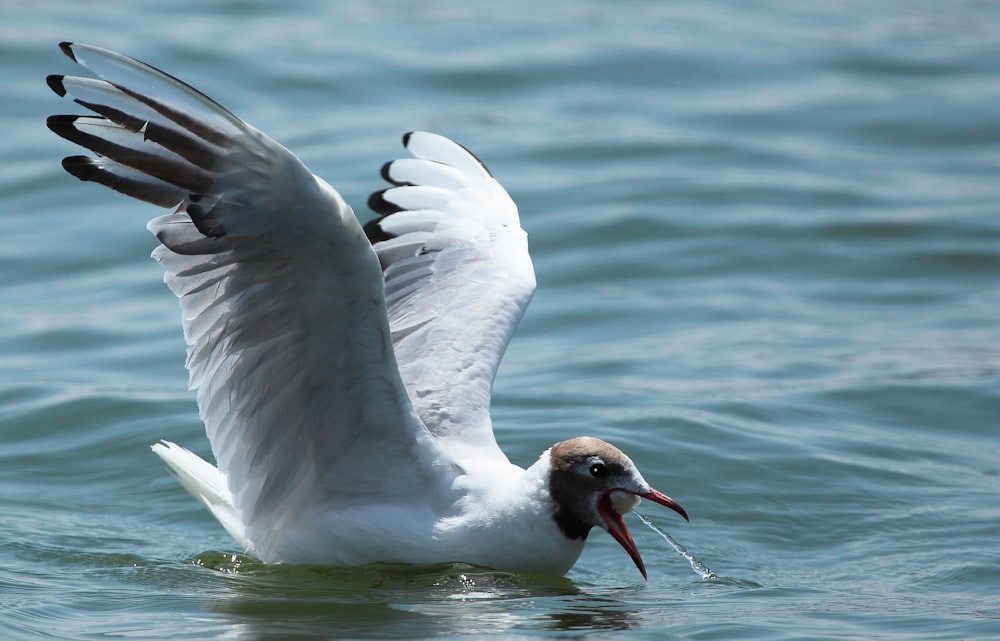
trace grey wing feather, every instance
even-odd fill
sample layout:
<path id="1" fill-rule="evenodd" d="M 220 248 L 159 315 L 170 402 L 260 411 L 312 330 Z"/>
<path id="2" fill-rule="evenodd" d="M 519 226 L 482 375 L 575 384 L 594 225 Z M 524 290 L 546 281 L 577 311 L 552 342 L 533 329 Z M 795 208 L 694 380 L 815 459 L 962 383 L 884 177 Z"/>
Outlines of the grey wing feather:
<path id="1" fill-rule="evenodd" d="M 52 76 L 48 83 L 57 93 L 70 95 L 99 116 L 53 116 L 48 123 L 54 132 L 97 153 L 97 157 L 71 156 L 63 164 L 75 176 L 177 211 L 150 221 L 149 227 L 162 244 L 153 254 L 166 270 L 165 281 L 181 301 L 191 383 L 220 469 L 225 476 L 249 539 L 263 552 L 317 511 L 317 505 L 349 504 L 373 495 L 396 497 L 401 502 L 418 502 L 449 461 L 415 414 L 397 369 L 385 306 L 381 267 L 357 219 L 336 191 L 310 173 L 292 153 L 182 82 L 143 63 L 99 48 L 65 43 L 62 50 L 103 79 Z"/>
<path id="2" fill-rule="evenodd" d="M 532 296 L 536 279 L 516 206 L 507 193 L 475 156 L 454 142 L 433 133 L 415 132 L 405 135 L 404 144 L 415 157 L 400 159 L 384 165 L 381 175 L 394 186 L 371 195 L 368 206 L 382 215 L 365 226 L 383 270 L 392 338 L 402 377 L 418 414 L 446 450 L 459 461 L 478 459 L 507 460 L 495 441 L 490 413 L 493 382 L 505 349 Z"/>

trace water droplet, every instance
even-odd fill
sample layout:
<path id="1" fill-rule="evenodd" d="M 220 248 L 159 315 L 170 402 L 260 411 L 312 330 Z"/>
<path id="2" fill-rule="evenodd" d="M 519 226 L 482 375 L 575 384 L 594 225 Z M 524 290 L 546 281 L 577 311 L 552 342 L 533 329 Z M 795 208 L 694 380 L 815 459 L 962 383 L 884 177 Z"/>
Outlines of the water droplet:
<path id="1" fill-rule="evenodd" d="M 636 515 L 648 526 L 660 535 L 680 554 L 688 561 L 693 571 L 701 576 L 703 580 L 713 579 L 717 578 L 715 573 L 692 555 L 668 533 L 656 525 L 647 517 L 641 513 L 635 512 Z"/>

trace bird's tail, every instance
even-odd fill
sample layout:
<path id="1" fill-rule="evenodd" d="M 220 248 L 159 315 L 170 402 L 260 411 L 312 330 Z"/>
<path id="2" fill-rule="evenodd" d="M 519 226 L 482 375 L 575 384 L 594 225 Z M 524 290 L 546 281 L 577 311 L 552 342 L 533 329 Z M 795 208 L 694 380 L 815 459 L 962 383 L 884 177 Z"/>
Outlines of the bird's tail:
<path id="1" fill-rule="evenodd" d="M 169 441 L 162 441 L 151 446 L 152 450 L 163 460 L 181 485 L 210 511 L 236 541 L 246 549 L 247 543 L 244 527 L 234 504 L 224 476 L 216 467 L 192 452 Z"/>

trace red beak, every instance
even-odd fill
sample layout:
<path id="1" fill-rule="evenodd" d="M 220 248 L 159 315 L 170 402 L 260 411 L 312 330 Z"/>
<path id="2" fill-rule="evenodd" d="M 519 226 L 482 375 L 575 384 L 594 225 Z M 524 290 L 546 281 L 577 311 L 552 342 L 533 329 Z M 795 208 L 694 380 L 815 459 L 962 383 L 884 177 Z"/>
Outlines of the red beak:
<path id="1" fill-rule="evenodd" d="M 633 540 L 624 522 L 622 514 L 614 510 L 610 496 L 610 492 L 606 492 L 600 498 L 597 506 L 598 512 L 604 521 L 610 534 L 616 539 L 629 555 L 642 575 L 646 579 L 647 575 L 643 561 Z M 689 521 L 688 515 L 681 505 L 669 497 L 654 489 L 650 489 L 648 493 L 631 493 L 665 506 L 675 511 Z"/>

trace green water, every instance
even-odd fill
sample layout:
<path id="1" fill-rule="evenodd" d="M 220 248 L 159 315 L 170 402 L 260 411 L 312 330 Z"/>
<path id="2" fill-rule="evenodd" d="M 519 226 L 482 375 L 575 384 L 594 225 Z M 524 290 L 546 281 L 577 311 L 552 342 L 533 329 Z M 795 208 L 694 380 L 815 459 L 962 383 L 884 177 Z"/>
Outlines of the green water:
<path id="1" fill-rule="evenodd" d="M 786 3 L 548 2 L 191 2 L 5 3 L 0 8 L 0 115 L 0 639 L 264 639 L 498 637 L 670 639 L 1000 639 L 1000 40 L 1000 8 L 981 2 Z M 526 465 L 553 442 L 583 433 L 603 437 L 627 450 L 648 480 L 686 506 L 690 525 L 651 505 L 641 510 L 716 576 L 708 579 L 636 517 L 628 520 L 651 576 L 645 583 L 612 538 L 595 531 L 579 564 L 564 578 L 509 576 L 468 567 L 268 568 L 238 555 L 222 529 L 171 480 L 147 446 L 165 437 L 205 453 L 208 448 L 186 380 L 177 305 L 148 254 L 155 244 L 143 224 L 159 211 L 70 178 L 58 164 L 73 149 L 44 130 L 44 116 L 73 109 L 47 91 L 46 74 L 76 72 L 54 45 L 66 38 L 118 49 L 183 77 L 291 148 L 361 211 L 382 163 L 399 153 L 399 134 L 412 129 L 440 131 L 478 152 L 519 204 L 540 286 L 497 381 L 494 414 L 500 442 L 515 462 Z"/>

